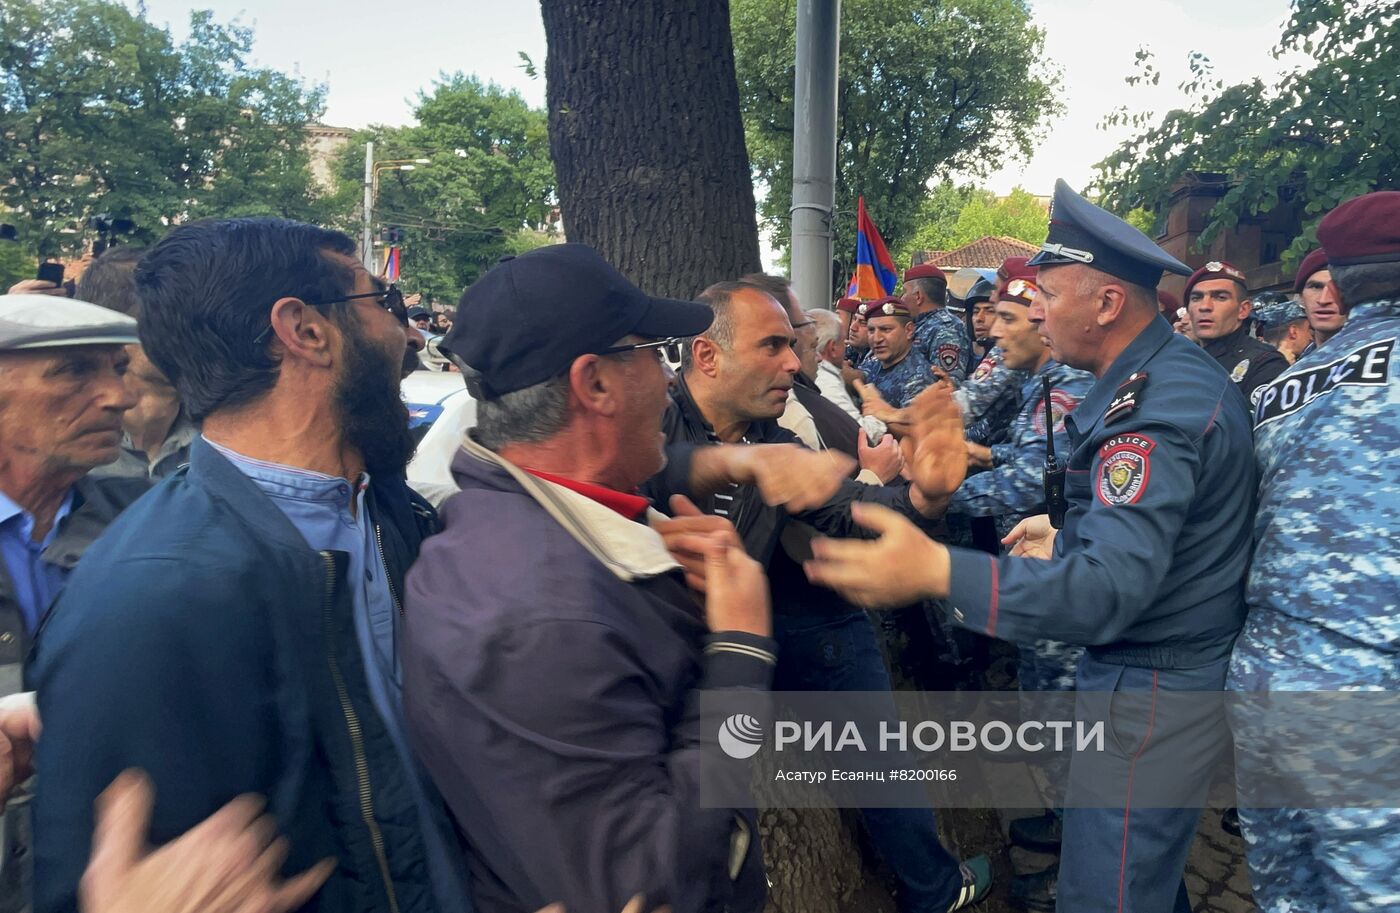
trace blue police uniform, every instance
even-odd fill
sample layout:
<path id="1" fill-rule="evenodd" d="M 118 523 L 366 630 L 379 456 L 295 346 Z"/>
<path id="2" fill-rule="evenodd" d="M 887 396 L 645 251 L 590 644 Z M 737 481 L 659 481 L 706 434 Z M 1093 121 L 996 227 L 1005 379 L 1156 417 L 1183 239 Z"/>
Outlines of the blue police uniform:
<path id="1" fill-rule="evenodd" d="M 987 446 L 1004 441 L 1012 423 L 1022 404 L 1022 390 L 1029 375 L 1024 371 L 1010 369 L 1004 366 L 1001 349 L 994 347 L 953 395 L 963 412 L 967 439 Z"/>
<path id="2" fill-rule="evenodd" d="M 908 404 L 916 396 L 936 380 L 927 362 L 914 345 L 900 362 L 888 367 L 872 357 L 863 362 L 861 368 L 868 382 L 877 388 L 884 399 L 891 407 L 900 408 Z"/>
<path id="3" fill-rule="evenodd" d="M 1088 646 L 1075 677 L 1078 692 L 1140 693 L 1154 703 L 1161 692 L 1223 690 L 1229 654 L 1244 617 L 1243 582 L 1249 555 L 1254 488 L 1250 422 L 1243 400 L 1216 361 L 1155 316 L 1102 373 L 1066 423 L 1069 442 L 1066 521 L 1055 541 L 1053 560 L 1045 561 L 950 549 L 950 601 L 957 623 L 1020 644 L 1047 638 Z M 1064 913 L 1189 911 L 1182 876 L 1201 808 L 1142 808 L 1133 804 L 1134 789 L 1146 789 L 1169 755 L 1173 777 L 1206 783 L 1226 744 L 1214 741 L 1197 752 L 1172 754 L 1183 739 L 1194 739 L 1198 720 L 1144 715 L 1113 720 L 1115 737 L 1103 755 L 1077 754 L 1072 758 L 1058 890 L 1058 909 Z M 1184 276 L 1191 272 L 1130 226 L 1083 199 L 1059 181 L 1049 237 L 1031 264 L 1044 268 L 1081 262 L 1145 288 L 1154 288 L 1164 268 Z M 1103 796 L 1103 782 L 1112 783 L 1116 807 L 1074 807 L 1077 795 Z"/>
<path id="4" fill-rule="evenodd" d="M 1260 502 L 1254 528 L 1256 547 L 1246 592 L 1249 614 L 1231 660 L 1230 688 L 1241 691 L 1305 691 L 1400 690 L 1400 615 L 1396 611 L 1396 594 L 1400 589 L 1400 297 L 1355 306 L 1338 334 L 1261 390 L 1256 408 L 1255 450 L 1260 480 Z M 1248 809 L 1252 778 L 1263 771 L 1273 779 L 1281 775 L 1276 758 L 1298 753 L 1266 726 L 1255 726 L 1243 707 L 1234 713 L 1241 818 L 1255 901 L 1262 913 L 1342 910 L 1363 913 L 1400 910 L 1400 809 Z M 1347 745 L 1328 745 L 1328 753 L 1346 754 Z"/>
<path id="5" fill-rule="evenodd" d="M 971 347 L 969 336 L 963 322 L 945 307 L 939 307 L 918 315 L 914 319 L 914 347 L 929 365 L 936 365 L 956 380 L 961 381 L 965 375 L 965 354 Z"/>

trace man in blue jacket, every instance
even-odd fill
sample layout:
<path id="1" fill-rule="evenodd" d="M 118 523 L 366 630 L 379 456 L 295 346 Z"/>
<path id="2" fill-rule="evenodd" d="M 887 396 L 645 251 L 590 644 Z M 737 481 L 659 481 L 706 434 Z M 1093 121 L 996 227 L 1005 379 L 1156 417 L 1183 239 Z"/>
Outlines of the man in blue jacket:
<path id="1" fill-rule="evenodd" d="M 145 256 L 135 275 L 143 304 L 140 341 L 203 428 L 186 466 L 131 507 L 88 552 L 39 635 L 32 675 L 44 728 L 36 765 L 44 770 L 35 803 L 37 911 L 71 910 L 92 842 L 94 799 L 124 768 L 143 768 L 155 789 L 151 842 L 172 840 L 242 793 L 261 793 L 289 843 L 288 873 L 334 857 L 337 868 L 309 908 L 345 911 L 466 911 L 466 897 L 445 809 L 410 754 L 403 729 L 395 648 L 404 575 L 436 518 L 405 486 L 402 471 L 412 448 L 397 382 L 406 344 L 403 299 L 362 269 L 348 236 L 273 218 L 195 222 L 175 230 Z"/>

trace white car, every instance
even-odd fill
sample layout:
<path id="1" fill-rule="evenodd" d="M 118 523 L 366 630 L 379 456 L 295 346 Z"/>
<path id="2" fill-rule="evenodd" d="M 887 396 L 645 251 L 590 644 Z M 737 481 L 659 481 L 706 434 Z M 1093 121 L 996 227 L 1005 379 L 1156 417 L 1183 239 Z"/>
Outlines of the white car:
<path id="1" fill-rule="evenodd" d="M 435 506 L 458 490 L 452 478 L 450 467 L 466 430 L 474 425 L 476 418 L 476 403 L 467 390 L 461 373 L 418 370 L 404 378 L 401 384 L 401 395 L 409 411 L 410 428 L 418 442 L 414 456 L 407 468 L 407 479 L 410 485 Z"/>

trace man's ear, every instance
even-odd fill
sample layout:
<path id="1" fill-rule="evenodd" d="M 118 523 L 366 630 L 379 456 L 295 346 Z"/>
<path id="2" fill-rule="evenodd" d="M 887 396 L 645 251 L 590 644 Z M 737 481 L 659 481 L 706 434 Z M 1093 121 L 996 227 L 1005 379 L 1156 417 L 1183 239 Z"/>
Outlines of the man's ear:
<path id="1" fill-rule="evenodd" d="M 1252 298 L 1246 298 L 1241 302 L 1240 315 L 1240 319 L 1243 320 L 1247 319 L 1252 313 Z"/>
<path id="2" fill-rule="evenodd" d="M 317 367 L 329 367 L 333 361 L 333 343 L 330 330 L 330 322 L 317 310 L 294 297 L 284 297 L 273 303 L 270 314 L 271 326 L 273 334 L 284 350 L 284 360 L 301 361 Z"/>
<path id="3" fill-rule="evenodd" d="M 721 353 L 719 348 L 712 339 L 702 336 L 694 337 L 691 341 L 691 359 L 693 368 L 708 377 L 716 377 L 718 372 L 718 361 Z"/>
<path id="4" fill-rule="evenodd" d="M 1096 323 L 1100 326 L 1107 326 L 1114 323 L 1119 319 L 1127 305 L 1128 297 L 1127 291 L 1122 285 L 1111 283 L 1100 287 L 1095 304 L 1095 313 Z"/>
<path id="5" fill-rule="evenodd" d="M 608 361 L 597 355 L 590 354 L 576 358 L 570 368 L 569 379 L 571 394 L 585 411 L 610 416 L 615 414 L 620 409 L 622 401 L 620 395 L 621 387 L 625 382 L 624 372 L 620 371 L 621 363 L 617 361 Z"/>

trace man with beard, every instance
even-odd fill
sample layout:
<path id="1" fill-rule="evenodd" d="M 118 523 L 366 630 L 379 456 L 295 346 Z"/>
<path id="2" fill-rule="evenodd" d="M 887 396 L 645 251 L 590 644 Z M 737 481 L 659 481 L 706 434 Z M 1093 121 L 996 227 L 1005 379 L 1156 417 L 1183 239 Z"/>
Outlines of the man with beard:
<path id="1" fill-rule="evenodd" d="M 452 830 L 440 800 L 409 753 L 400 706 L 396 642 L 404 574 L 436 520 L 430 508 L 410 493 L 402 477 L 411 439 L 397 387 L 407 331 L 402 299 L 363 269 L 348 236 L 308 225 L 276 219 L 235 219 L 182 225 L 149 251 L 135 273 L 142 304 L 140 342 L 202 428 L 188 464 L 127 511 L 90 550 L 52 611 L 37 648 L 34 676 L 44 728 L 36 764 L 44 772 L 36 801 L 36 911 L 71 910 L 93 836 L 93 801 L 125 768 L 144 768 L 156 792 L 150 839 L 157 845 L 183 833 L 241 793 L 261 794 L 289 842 L 287 871 L 300 871 L 329 856 L 338 864 L 319 896 L 321 910 L 442 911 L 467 909 Z"/>

